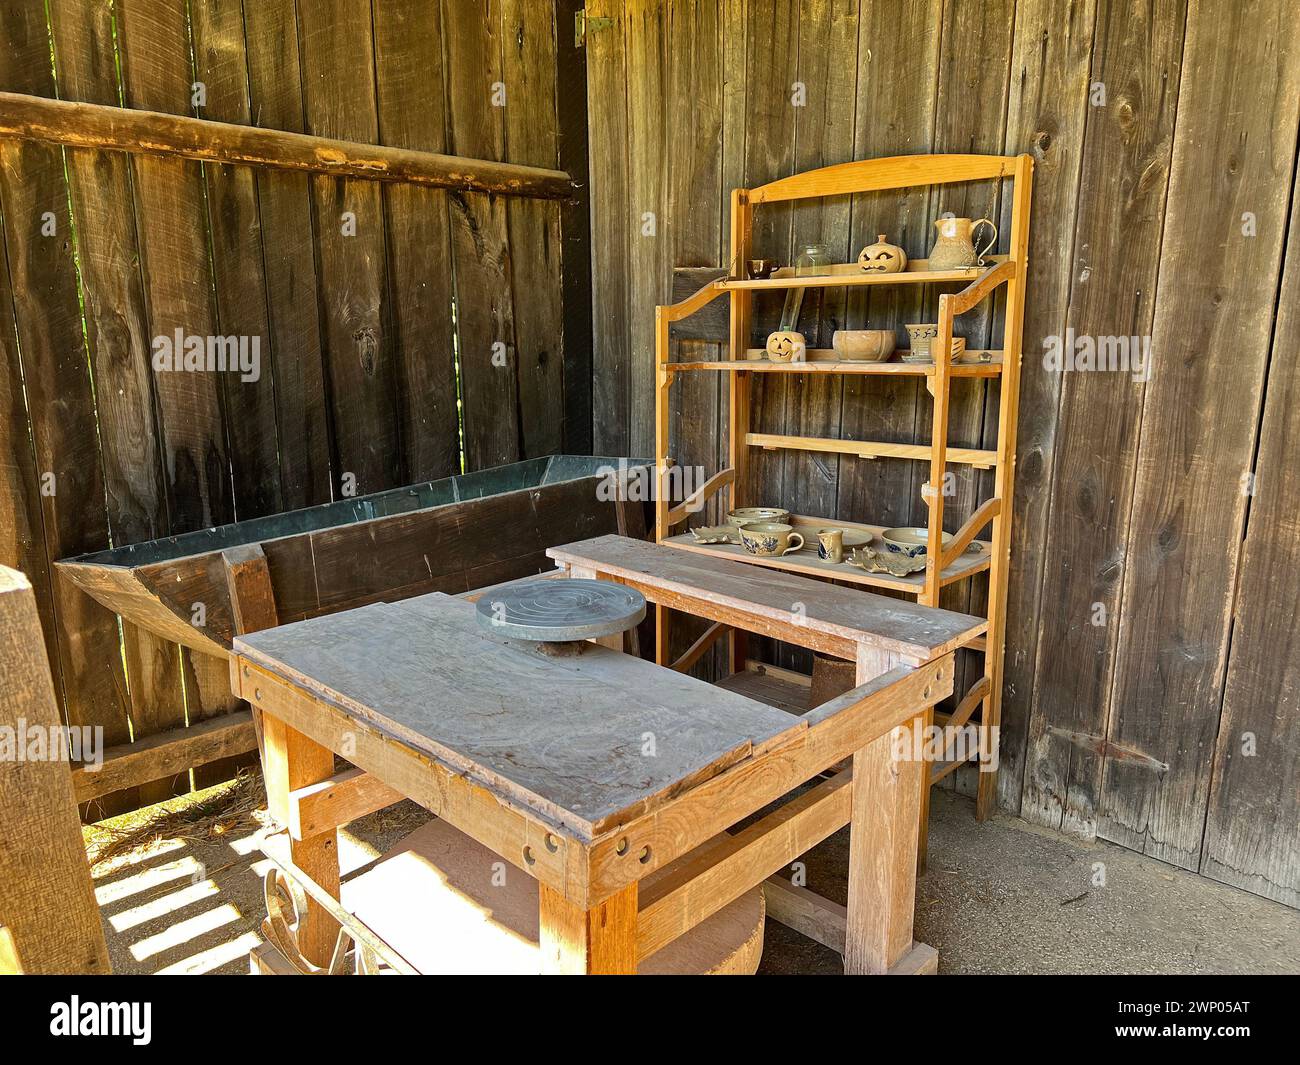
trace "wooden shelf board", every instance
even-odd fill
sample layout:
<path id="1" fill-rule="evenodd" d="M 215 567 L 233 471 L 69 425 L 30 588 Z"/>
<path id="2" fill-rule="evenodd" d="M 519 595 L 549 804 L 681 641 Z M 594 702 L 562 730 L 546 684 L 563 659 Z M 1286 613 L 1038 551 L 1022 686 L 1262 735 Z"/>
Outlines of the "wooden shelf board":
<path id="1" fill-rule="evenodd" d="M 681 549 L 780 570 L 856 584 L 890 589 L 917 596 L 924 590 L 924 570 L 903 578 L 884 573 L 868 573 L 847 563 L 833 564 L 817 557 L 815 535 L 809 530 L 825 527 L 863 530 L 877 537 L 886 527 L 799 515 L 793 515 L 791 522 L 805 537 L 805 547 L 799 551 L 782 557 L 760 557 L 751 555 L 736 544 L 699 544 L 689 532 L 664 539 L 663 544 Z M 981 546 L 979 553 L 969 552 L 962 555 L 942 573 L 941 584 L 946 585 L 988 569 L 991 561 L 990 543 L 986 541 L 973 541 Z"/>
<path id="2" fill-rule="evenodd" d="M 775 363 L 756 357 L 763 349 L 750 349 L 756 356 L 745 360 L 717 360 L 671 363 L 664 367 L 671 372 L 711 371 L 804 374 L 854 374 L 900 376 L 932 376 L 935 372 L 934 362 L 908 363 L 899 361 L 873 362 L 834 359 L 832 349 L 809 349 L 809 361 L 798 363 Z M 1001 351 L 990 352 L 995 357 L 989 362 L 962 362 L 951 364 L 951 375 L 955 377 L 994 377 L 1002 372 Z"/>
<path id="3" fill-rule="evenodd" d="M 744 442 L 749 446 L 770 449 L 786 449 L 850 455 L 865 459 L 886 458 L 897 458 L 929 462 L 931 457 L 930 445 L 920 445 L 822 438 L 784 436 L 773 434 L 747 433 Z M 997 451 L 950 447 L 946 451 L 947 461 L 983 469 L 994 468 L 997 463 Z"/>
<path id="4" fill-rule="evenodd" d="M 862 285 L 923 284 L 950 282 L 973 281 L 981 277 L 985 272 L 1006 259 L 1005 255 L 986 256 L 986 266 L 963 269 L 933 271 L 928 268 L 928 259 L 910 261 L 908 270 L 894 274 L 864 273 L 857 263 L 833 264 L 823 273 L 795 277 L 791 267 L 780 268 L 772 277 L 765 279 L 721 279 L 717 283 L 722 289 L 767 290 L 782 290 L 795 288 L 856 286 Z"/>

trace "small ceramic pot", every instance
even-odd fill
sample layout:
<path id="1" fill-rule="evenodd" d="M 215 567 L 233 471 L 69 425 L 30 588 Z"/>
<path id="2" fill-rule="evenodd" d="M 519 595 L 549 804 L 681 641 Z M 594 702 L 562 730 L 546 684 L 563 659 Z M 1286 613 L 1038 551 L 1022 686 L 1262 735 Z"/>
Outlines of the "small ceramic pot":
<path id="1" fill-rule="evenodd" d="M 864 248 L 858 256 L 858 263 L 863 271 L 869 273 L 896 273 L 905 270 L 908 260 L 905 251 L 899 246 L 886 242 L 886 234 L 879 234 L 877 242 Z"/>
<path id="2" fill-rule="evenodd" d="M 887 361 L 893 353 L 896 343 L 896 335 L 893 329 L 836 330 L 832 337 L 832 347 L 839 358 L 848 361 L 857 361 L 880 362 Z"/>
<path id="3" fill-rule="evenodd" d="M 750 279 L 762 280 L 770 278 L 772 274 L 777 268 L 777 264 L 774 259 L 765 258 L 747 260 L 748 275 Z"/>
<path id="4" fill-rule="evenodd" d="M 740 535 L 744 548 L 749 554 L 761 557 L 772 557 L 781 556 L 801 549 L 804 545 L 804 538 L 789 525 L 776 522 L 760 522 L 740 527 Z"/>
<path id="5" fill-rule="evenodd" d="M 818 530 L 818 557 L 822 560 L 837 564 L 843 562 L 843 542 L 844 534 L 842 529 L 834 528 L 825 528 Z"/>
<path id="6" fill-rule="evenodd" d="M 913 558 L 927 555 L 928 531 L 925 527 L 901 527 L 884 530 L 880 535 L 887 551 Z M 946 547 L 952 538 L 952 534 L 944 532 L 941 538 L 942 545 Z"/>
<path id="7" fill-rule="evenodd" d="M 939 329 L 938 324 L 910 324 L 905 326 L 909 339 L 909 350 L 901 355 L 904 362 L 927 362 L 933 360 L 933 342 L 937 338 Z M 952 337 L 950 355 L 955 358 L 965 350 L 966 339 L 961 337 Z"/>
<path id="8" fill-rule="evenodd" d="M 787 509 L 771 507 L 750 507 L 737 509 L 727 513 L 728 521 L 738 528 L 759 522 L 772 522 L 783 523 L 788 520 L 790 513 Z"/>
<path id="9" fill-rule="evenodd" d="M 769 360 L 777 363 L 800 362 L 805 361 L 806 344 L 804 336 L 800 333 L 793 331 L 777 331 L 769 335 L 766 344 L 766 349 Z"/>

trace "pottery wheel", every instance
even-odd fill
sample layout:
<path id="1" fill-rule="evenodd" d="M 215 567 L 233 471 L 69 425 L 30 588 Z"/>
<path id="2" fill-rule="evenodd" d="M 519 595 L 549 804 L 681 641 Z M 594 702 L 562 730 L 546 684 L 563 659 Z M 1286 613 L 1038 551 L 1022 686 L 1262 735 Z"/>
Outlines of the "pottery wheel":
<path id="1" fill-rule="evenodd" d="M 646 601 L 640 592 L 614 583 L 596 580 L 559 578 L 518 584 L 480 598 L 477 603 L 477 614 L 480 625 L 497 635 L 512 639 L 534 642 L 557 643 L 588 640 L 621 633 L 637 625 L 646 615 Z"/>

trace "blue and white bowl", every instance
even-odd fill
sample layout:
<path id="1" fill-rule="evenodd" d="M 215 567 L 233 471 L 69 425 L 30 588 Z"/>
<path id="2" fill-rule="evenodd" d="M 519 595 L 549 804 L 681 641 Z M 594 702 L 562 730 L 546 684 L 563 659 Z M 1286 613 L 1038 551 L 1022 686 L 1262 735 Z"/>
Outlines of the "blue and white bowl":
<path id="1" fill-rule="evenodd" d="M 910 558 L 916 558 L 927 554 L 928 530 L 924 527 L 902 527 L 883 530 L 881 534 L 886 550 Z M 952 534 L 945 532 L 942 535 L 942 545 L 946 547 L 952 539 Z"/>

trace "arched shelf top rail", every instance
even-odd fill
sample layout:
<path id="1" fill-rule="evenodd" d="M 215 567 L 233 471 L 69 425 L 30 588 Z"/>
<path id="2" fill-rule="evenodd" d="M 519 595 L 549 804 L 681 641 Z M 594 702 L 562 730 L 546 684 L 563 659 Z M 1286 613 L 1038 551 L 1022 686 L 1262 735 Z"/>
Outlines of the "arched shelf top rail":
<path id="1" fill-rule="evenodd" d="M 748 190 L 747 200 L 752 205 L 808 198 L 886 190 L 906 187 L 1014 177 L 1019 156 L 957 155 L 911 155 L 847 162 L 800 173 Z"/>

